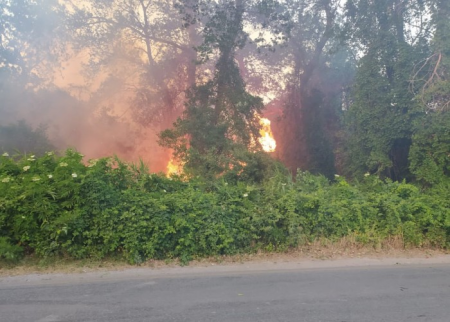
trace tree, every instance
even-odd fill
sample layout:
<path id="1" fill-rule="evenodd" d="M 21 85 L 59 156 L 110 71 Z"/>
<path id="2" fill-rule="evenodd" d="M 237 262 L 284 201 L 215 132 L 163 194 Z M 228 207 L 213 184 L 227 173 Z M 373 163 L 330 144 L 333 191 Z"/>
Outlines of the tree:
<path id="1" fill-rule="evenodd" d="M 243 0 L 218 2 L 215 6 L 206 23 L 203 36 L 204 40 L 199 52 L 199 56 L 203 61 L 207 61 L 212 53 L 217 52 L 217 58 L 213 79 L 201 85 L 196 85 L 189 91 L 188 98 L 183 116 L 175 123 L 173 129 L 162 132 L 160 136 L 162 145 L 173 149 L 177 158 L 184 163 L 186 172 L 193 175 L 201 175 L 208 178 L 212 178 L 231 170 L 237 173 L 243 170 L 251 158 L 258 155 L 251 153 L 262 150 L 257 139 L 259 135 L 259 115 L 263 107 L 262 100 L 251 95 L 247 92 L 236 62 L 236 51 L 244 47 L 248 36 L 244 31 L 244 16 L 246 12 L 246 6 Z"/>
<path id="2" fill-rule="evenodd" d="M 0 51 L 0 91 L 2 85 L 6 82 L 10 82 L 14 79 L 20 79 L 24 82 L 33 82 L 34 84 L 48 74 L 48 68 L 51 63 L 57 61 L 62 50 L 62 42 L 60 37 L 64 30 L 64 26 L 61 22 L 63 18 L 63 8 L 57 1 L 49 0 L 22 0 L 16 1 L 4 0 L 0 0 Z"/>
<path id="3" fill-rule="evenodd" d="M 34 103 L 39 90 L 51 84 L 53 71 L 59 64 L 65 51 L 64 47 L 65 41 L 64 8 L 57 0 L 0 0 L 0 140 L 0 150 L 10 153 L 17 151 L 24 153 L 41 153 L 53 149 L 46 136 L 45 127 L 33 124 L 34 128 L 22 121 L 17 121 L 21 119 L 31 120 L 32 116 L 41 112 Z M 28 115 L 22 114 L 25 104 Z"/>
<path id="4" fill-rule="evenodd" d="M 282 161 L 294 172 L 299 169 L 325 173 L 329 176 L 334 174 L 334 158 L 325 118 L 330 109 L 330 95 L 324 93 L 330 89 L 324 89 L 322 80 L 326 77 L 320 73 L 326 73 L 327 67 L 324 52 L 329 49 L 330 40 L 333 40 L 335 35 L 337 2 L 330 0 L 315 1 L 301 0 L 285 1 L 284 6 L 290 21 L 288 45 L 290 49 L 291 64 L 293 71 L 289 80 L 289 92 L 285 100 L 285 110 L 278 128 L 277 144 L 278 154 Z"/>
<path id="5" fill-rule="evenodd" d="M 130 80 L 124 82 L 123 86 L 133 87 L 134 96 L 131 101 L 131 105 L 135 119 L 140 123 L 146 125 L 152 124 L 162 129 L 169 127 L 182 110 L 185 90 L 196 83 L 196 64 L 197 54 L 193 47 L 199 44 L 198 29 L 189 23 L 183 26 L 182 15 L 172 1 L 138 0 L 92 0 L 74 5 L 71 19 L 78 51 L 84 49 L 88 51 L 90 56 L 90 72 L 118 75 L 120 66 L 127 66 L 127 75 L 122 75 L 120 79 L 125 80 L 127 76 Z M 196 0 L 189 0 L 190 5 L 195 5 Z"/>
<path id="6" fill-rule="evenodd" d="M 414 1 L 408 2 L 397 0 L 369 1 L 365 0 L 355 1 L 351 0 L 346 3 L 346 14 L 349 33 L 349 41 L 359 43 L 358 49 L 363 53 L 359 62 L 354 86 L 351 92 L 352 103 L 345 115 L 347 134 L 348 163 L 347 174 L 360 175 L 366 172 L 377 173 L 398 180 L 409 177 L 408 158 L 412 132 L 411 125 L 415 115 L 413 95 L 410 85 L 411 74 L 414 66 L 423 56 L 426 51 L 427 26 L 424 22 L 415 35 L 411 34 L 415 21 L 423 21 L 424 5 L 422 1 Z"/>
<path id="7" fill-rule="evenodd" d="M 448 18 L 450 13 L 450 5 L 448 1 L 430 0 L 432 12 L 432 23 L 434 31 L 434 36 L 431 43 L 431 54 L 419 64 L 415 71 L 413 81 L 420 85 L 416 98 L 418 113 L 418 117 L 414 120 L 413 127 L 412 145 L 409 157 L 412 172 L 418 180 L 425 184 L 436 184 L 448 181 L 450 176 L 450 57 L 450 22 Z"/>

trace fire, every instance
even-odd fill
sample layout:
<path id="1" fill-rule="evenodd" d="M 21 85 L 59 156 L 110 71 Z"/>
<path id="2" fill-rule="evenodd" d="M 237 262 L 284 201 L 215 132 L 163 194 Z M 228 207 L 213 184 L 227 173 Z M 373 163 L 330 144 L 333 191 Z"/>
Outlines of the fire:
<path id="1" fill-rule="evenodd" d="M 271 128 L 271 123 L 269 119 L 265 118 L 260 118 L 260 123 L 261 127 L 260 134 L 261 135 L 259 139 L 258 139 L 262 147 L 265 152 L 274 152 L 276 148 L 276 142 L 273 136 L 273 134 Z"/>
<path id="2" fill-rule="evenodd" d="M 174 158 L 172 157 L 169 162 L 167 166 L 167 176 L 169 177 L 172 175 L 179 175 L 182 173 L 183 167 L 179 163 L 175 162 Z"/>
<path id="3" fill-rule="evenodd" d="M 276 142 L 273 135 L 271 128 L 271 121 L 266 118 L 259 118 L 260 126 L 261 124 L 260 136 L 258 140 L 262 147 L 264 151 L 269 153 L 271 152 L 275 152 L 276 148 Z M 182 174 L 183 170 L 183 165 L 179 163 L 174 160 L 173 155 L 167 165 L 167 176 L 169 177 L 174 174 L 178 175 Z"/>

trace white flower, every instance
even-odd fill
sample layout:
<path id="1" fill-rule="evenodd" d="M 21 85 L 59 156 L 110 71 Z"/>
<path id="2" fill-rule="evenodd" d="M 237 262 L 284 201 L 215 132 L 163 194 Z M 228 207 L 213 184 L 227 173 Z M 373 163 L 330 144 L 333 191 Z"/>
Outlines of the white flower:
<path id="1" fill-rule="evenodd" d="M 341 176 L 337 174 L 333 175 L 337 178 L 339 178 Z"/>
<path id="2" fill-rule="evenodd" d="M 75 178 L 77 177 L 77 174 L 76 173 L 72 173 L 72 177 Z"/>
<path id="3" fill-rule="evenodd" d="M 248 197 L 248 194 L 246 193 L 242 196 L 244 197 Z"/>
<path id="4" fill-rule="evenodd" d="M 47 154 L 46 152 L 47 156 L 51 156 L 55 153 L 51 152 L 47 152 Z"/>
<path id="5" fill-rule="evenodd" d="M 25 216 L 21 216 L 23 220 L 24 219 L 27 218 Z"/>
<path id="6" fill-rule="evenodd" d="M 26 159 L 29 161 L 35 161 L 35 159 L 31 158 Z"/>
<path id="7" fill-rule="evenodd" d="M 370 176 L 370 173 L 368 172 L 363 175 L 366 177 Z"/>
<path id="8" fill-rule="evenodd" d="M 24 166 L 23 169 L 24 171 L 28 171 L 30 168 L 30 166 Z"/>
<path id="9" fill-rule="evenodd" d="M 30 158 L 34 159 L 35 157 L 35 155 L 32 155 Z"/>
<path id="10" fill-rule="evenodd" d="M 33 177 L 32 180 L 33 181 L 35 182 L 40 181 L 40 178 L 38 177 Z"/>
<path id="11" fill-rule="evenodd" d="M 63 162 L 62 162 L 58 165 L 62 167 L 66 167 L 69 165 L 67 163 Z"/>
<path id="12" fill-rule="evenodd" d="M 168 191 L 164 190 L 162 191 L 166 193 Z"/>
<path id="13" fill-rule="evenodd" d="M 10 182 L 10 178 L 9 177 L 5 177 L 7 178 L 2 179 L 2 183 L 6 183 Z"/>
<path id="14" fill-rule="evenodd" d="M 9 154 L 6 152 L 2 154 L 2 156 L 7 157 L 9 157 Z"/>
<path id="15" fill-rule="evenodd" d="M 51 179 L 53 178 L 53 175 L 50 174 L 49 176 L 48 174 L 48 178 Z"/>

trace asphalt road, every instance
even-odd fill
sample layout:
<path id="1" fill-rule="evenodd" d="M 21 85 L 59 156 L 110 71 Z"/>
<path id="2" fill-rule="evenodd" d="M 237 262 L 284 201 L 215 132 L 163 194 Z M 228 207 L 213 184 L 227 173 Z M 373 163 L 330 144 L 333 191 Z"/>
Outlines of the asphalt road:
<path id="1" fill-rule="evenodd" d="M 389 322 L 404 321 L 413 322 L 417 321 L 450 322 L 450 264 L 423 265 L 376 267 L 305 269 L 296 270 L 256 271 L 177 275 L 172 277 L 156 276 L 126 276 L 102 281 L 98 279 L 88 281 L 75 278 L 57 282 L 50 281 L 28 285 L 22 282 L 18 285 L 0 284 L 0 322 L 108 321 L 159 321 L 163 322 L 176 321 L 256 321 L 347 322 L 384 321 Z"/>

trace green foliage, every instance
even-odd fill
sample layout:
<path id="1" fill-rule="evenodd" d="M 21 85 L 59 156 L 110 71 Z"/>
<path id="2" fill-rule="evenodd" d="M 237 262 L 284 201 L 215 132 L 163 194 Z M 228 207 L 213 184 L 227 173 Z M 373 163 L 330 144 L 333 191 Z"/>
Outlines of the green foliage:
<path id="1" fill-rule="evenodd" d="M 350 184 L 342 177 L 336 177 L 332 183 L 326 177 L 299 172 L 295 181 L 281 168 L 274 168 L 269 179 L 257 185 L 226 177 L 206 182 L 200 179 L 183 180 L 148 173 L 144 165 L 129 165 L 116 158 L 106 158 L 83 163 L 81 154 L 70 150 L 61 158 L 49 152 L 42 157 L 25 156 L 17 161 L 5 155 L 0 158 L 0 257 L 11 260 L 19 259 L 24 250 L 39 257 L 62 256 L 73 258 L 103 258 L 107 256 L 122 256 L 132 263 L 138 264 L 146 260 L 178 258 L 184 263 L 199 257 L 235 254 L 263 249 L 271 251 L 284 250 L 322 237 L 335 240 L 353 233 L 367 243 L 394 235 L 402 235 L 406 246 L 431 244 L 439 247 L 447 247 L 450 242 L 450 189 L 442 183 L 425 193 L 412 184 L 379 180 L 376 176 L 367 175 L 361 182 Z"/>
<path id="2" fill-rule="evenodd" d="M 419 117 L 415 120 L 413 127 L 414 131 L 411 150 L 409 157 L 411 170 L 419 181 L 427 185 L 444 184 L 450 180 L 450 76 L 450 39 L 449 35 L 450 29 L 450 23 L 448 17 L 450 13 L 450 6 L 447 1 L 438 1 L 432 1 L 432 20 L 435 27 L 434 37 L 431 46 L 432 53 L 419 68 L 425 71 L 422 80 L 416 75 L 417 80 L 422 86 L 416 97 Z"/>
<path id="3" fill-rule="evenodd" d="M 14 245 L 10 244 L 10 242 L 8 238 L 4 237 L 0 237 L 0 259 L 3 259 L 9 262 L 14 262 L 21 258 L 23 255 L 23 248 L 17 245 Z"/>
<path id="4" fill-rule="evenodd" d="M 247 94 L 243 88 L 236 88 L 234 93 L 221 94 L 220 86 L 212 82 L 202 86 L 193 88 L 189 94 L 189 100 L 182 118 L 177 119 L 173 129 L 163 131 L 160 136 L 161 145 L 174 149 L 174 154 L 184 165 L 184 169 L 187 174 L 212 179 L 230 170 L 239 171 L 244 163 L 253 158 L 251 154 L 260 146 L 252 139 L 259 137 L 259 125 L 257 115 L 261 110 L 262 106 L 260 99 Z M 235 77 L 243 84 L 236 66 L 232 66 L 235 70 Z"/>
<path id="5" fill-rule="evenodd" d="M 412 114 L 408 112 L 414 107 L 412 103 L 413 95 L 408 91 L 410 72 L 414 58 L 414 52 L 405 44 L 398 44 L 393 39 L 391 43 L 383 43 L 383 47 L 370 49 L 367 55 L 361 59 L 357 73 L 355 87 L 352 94 L 354 101 L 345 115 L 345 119 L 349 138 L 347 142 L 350 156 L 348 161 L 349 173 L 361 175 L 368 171 L 381 174 L 396 179 L 401 179 L 406 177 L 408 173 L 407 157 L 411 140 L 411 124 Z M 392 57 L 396 57 L 395 63 L 391 65 Z"/>
<path id="6" fill-rule="evenodd" d="M 243 18 L 245 8 L 244 1 L 219 3 L 207 20 L 203 36 L 203 43 L 198 49 L 201 62 L 206 62 L 214 51 L 218 51 L 218 56 L 212 80 L 200 85 L 194 85 L 188 92 L 188 98 L 184 112 L 171 129 L 163 131 L 160 135 L 160 145 L 173 149 L 175 157 L 183 163 L 185 172 L 193 176 L 200 176 L 211 180 L 229 171 L 241 172 L 246 161 L 256 161 L 258 157 L 253 158 L 250 153 L 260 151 L 261 147 L 258 141 L 260 127 L 259 118 L 263 105 L 261 99 L 248 93 L 235 60 L 237 50 L 245 45 L 247 36 L 244 31 Z"/>
<path id="7" fill-rule="evenodd" d="M 428 185 L 441 183 L 450 179 L 450 112 L 435 113 L 433 112 L 417 120 L 415 124 L 415 132 L 413 136 L 413 142 L 409 156 L 411 165 L 411 170 L 418 180 Z"/>
<path id="8" fill-rule="evenodd" d="M 417 114 L 414 93 L 421 85 L 419 81 L 410 82 L 416 67 L 423 63 L 430 51 L 428 41 L 430 36 L 427 28 L 418 31 L 414 38 L 410 35 L 410 29 L 415 20 L 426 21 L 425 12 L 428 5 L 425 1 L 409 1 L 400 6 L 399 1 L 383 1 L 349 0 L 346 5 L 346 20 L 348 41 L 359 47 L 363 55 L 359 61 L 355 81 L 351 95 L 353 99 L 345 116 L 347 163 L 347 175 L 360 176 L 367 171 L 397 180 L 410 179 L 408 157 L 413 132 L 412 124 Z"/>

